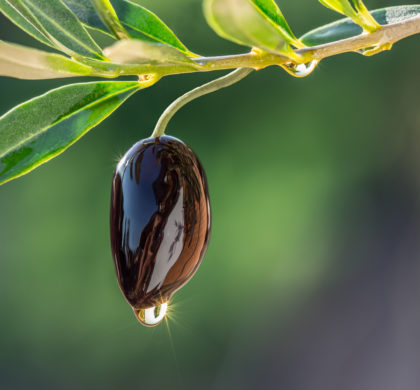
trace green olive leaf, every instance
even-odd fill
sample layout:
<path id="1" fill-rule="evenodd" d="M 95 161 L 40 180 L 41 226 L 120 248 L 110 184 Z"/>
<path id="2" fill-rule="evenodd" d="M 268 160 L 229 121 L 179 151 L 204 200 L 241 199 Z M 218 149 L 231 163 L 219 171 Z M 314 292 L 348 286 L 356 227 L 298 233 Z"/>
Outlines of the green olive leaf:
<path id="1" fill-rule="evenodd" d="M 194 56 L 161 19 L 153 13 L 145 8 L 129 0 L 110 0 L 122 26 L 128 33 L 131 38 L 167 44 L 190 56 Z M 63 0 L 66 5 L 70 8 L 87 27 L 95 29 L 107 34 L 111 34 L 109 30 L 98 15 L 93 5 L 90 1 L 82 0 Z M 110 35 L 119 38 L 114 33 Z"/>
<path id="2" fill-rule="evenodd" d="M 329 24 L 320 27 L 308 32 L 299 39 L 307 46 L 314 46 L 328 43 L 360 35 L 363 31 L 361 27 L 356 24 L 349 18 L 345 18 Z M 379 24 L 386 25 L 401 22 L 416 16 L 420 15 L 420 5 L 409 5 L 407 6 L 396 6 L 379 9 L 370 12 L 372 15 Z"/>
<path id="3" fill-rule="evenodd" d="M 185 46 L 176 36 L 163 21 L 150 11 L 143 7 L 135 3 L 128 0 L 111 0 L 117 14 L 122 22 L 123 26 L 128 28 L 133 38 L 138 38 L 144 36 L 155 41 L 169 45 L 174 47 L 190 56 L 194 54 L 188 50 Z"/>
<path id="4" fill-rule="evenodd" d="M 128 33 L 121 24 L 117 15 L 110 1 L 111 0 L 91 0 L 98 14 L 103 22 L 107 27 L 117 38 L 122 39 L 128 39 L 129 37 Z"/>
<path id="5" fill-rule="evenodd" d="M 121 105 L 125 100 L 142 87 L 141 83 L 135 82 L 129 82 L 107 81 L 76 84 L 66 86 L 50 91 L 45 94 L 23 103 L 0 117 L 0 184 L 4 183 L 27 173 L 61 153 L 88 131 L 102 121 Z"/>
<path id="6" fill-rule="evenodd" d="M 367 30 L 368 31 L 374 31 L 381 27 L 373 17 L 365 5 L 362 0 L 352 0 L 353 5 L 357 12 L 359 17 L 362 22 L 361 26 Z"/>
<path id="7" fill-rule="evenodd" d="M 103 59 L 100 48 L 93 40 L 77 18 L 66 5 L 59 0 L 6 0 L 8 4 L 14 8 L 36 30 L 50 42 L 58 49 L 72 56 L 81 56 L 98 59 Z"/>
<path id="8" fill-rule="evenodd" d="M 259 11 L 271 21 L 274 27 L 277 28 L 289 44 L 293 45 L 299 48 L 303 46 L 298 40 L 295 36 L 288 24 L 280 9 L 274 0 L 251 0 L 252 2 Z"/>
<path id="9" fill-rule="evenodd" d="M 97 73 L 90 67 L 72 60 L 59 54 L 51 53 L 46 52 L 11 43 L 0 41 L 0 76 L 12 77 L 22 79 L 47 79 L 94 75 Z"/>
<path id="10" fill-rule="evenodd" d="M 319 0 L 320 3 L 326 7 L 351 18 L 357 18 L 357 14 L 355 10 L 349 2 L 348 0 Z"/>
<path id="11" fill-rule="evenodd" d="M 117 38 L 108 29 L 97 12 L 92 2 L 84 0 L 62 0 L 67 6 L 77 17 L 85 26 L 93 29 L 98 30 L 112 36 L 112 37 Z"/>
<path id="12" fill-rule="evenodd" d="M 54 47 L 51 41 L 41 32 L 33 25 L 34 20 L 30 18 L 33 17 L 24 12 L 28 12 L 27 9 L 22 12 L 19 7 L 13 6 L 6 0 L 0 0 L 0 12 L 5 16 L 11 21 L 23 30 L 30 35 L 41 42 L 49 46 Z"/>
<path id="13" fill-rule="evenodd" d="M 104 49 L 104 53 L 112 62 L 123 64 L 155 64 L 159 63 L 174 64 L 191 64 L 198 68 L 198 65 L 183 53 L 180 51 L 168 45 L 131 39 L 118 41 L 110 47 Z"/>
<path id="14" fill-rule="evenodd" d="M 267 1 L 241 0 L 204 0 L 203 6 L 206 19 L 208 23 L 218 35 L 239 44 L 258 48 L 272 53 L 286 55 L 291 54 L 292 50 L 289 45 L 288 36 L 284 35 L 278 24 L 273 22 L 276 18 L 273 12 L 273 4 L 269 6 Z M 271 10 L 269 17 L 263 10 Z"/>
<path id="15" fill-rule="evenodd" d="M 375 31 L 379 26 L 371 15 L 368 10 L 364 5 L 362 0 L 351 0 L 354 5 L 350 4 L 349 0 L 318 0 L 322 5 L 346 16 L 350 18 L 357 24 L 367 31 Z"/>

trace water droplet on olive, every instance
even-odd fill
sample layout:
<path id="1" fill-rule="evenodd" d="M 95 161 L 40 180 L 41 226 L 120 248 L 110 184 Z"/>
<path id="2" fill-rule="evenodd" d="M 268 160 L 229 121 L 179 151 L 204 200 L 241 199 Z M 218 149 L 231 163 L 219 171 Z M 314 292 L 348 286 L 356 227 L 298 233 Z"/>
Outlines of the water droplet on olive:
<path id="1" fill-rule="evenodd" d="M 142 140 L 133 145 L 120 160 L 115 170 L 112 184 L 111 205 L 111 244 L 118 282 L 126 299 L 132 307 L 138 320 L 143 324 L 149 326 L 157 325 L 164 317 L 167 309 L 167 304 L 175 292 L 189 281 L 199 266 L 207 248 L 211 229 L 211 217 L 207 181 L 204 170 L 196 154 L 185 143 L 169 135 Z"/>
<path id="2" fill-rule="evenodd" d="M 134 309 L 134 312 L 138 320 L 144 325 L 150 327 L 158 325 L 165 317 L 167 312 L 168 304 L 169 303 L 165 302 L 160 305 L 153 307 L 145 309 Z"/>

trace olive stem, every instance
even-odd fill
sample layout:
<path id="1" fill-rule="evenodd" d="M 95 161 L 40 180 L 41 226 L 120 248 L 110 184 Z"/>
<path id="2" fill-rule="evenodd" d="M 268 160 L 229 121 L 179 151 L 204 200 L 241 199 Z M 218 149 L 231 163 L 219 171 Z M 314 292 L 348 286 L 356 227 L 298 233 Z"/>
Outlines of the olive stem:
<path id="1" fill-rule="evenodd" d="M 165 110 L 159 119 L 151 136 L 152 137 L 164 136 L 168 124 L 177 111 L 190 102 L 202 96 L 232 85 L 238 82 L 251 73 L 255 69 L 251 68 L 241 68 L 235 70 L 224 76 L 196 88 L 188 92 L 177 99 Z"/>
<path id="2" fill-rule="evenodd" d="M 257 70 L 274 65 L 280 66 L 289 63 L 308 63 L 314 60 L 319 62 L 325 58 L 348 52 L 352 52 L 368 48 L 376 48 L 369 54 L 374 54 L 384 49 L 389 49 L 391 45 L 407 37 L 420 33 L 420 15 L 406 20 L 382 26 L 375 31 L 370 33 L 364 32 L 359 35 L 344 39 L 315 46 L 309 46 L 296 50 L 295 55 L 301 58 L 296 61 L 281 55 L 272 53 L 251 51 L 250 53 L 212 57 L 192 57 L 191 60 L 196 64 L 123 64 L 99 61 L 83 57 L 76 59 L 80 62 L 91 67 L 93 75 L 109 78 L 115 78 L 121 76 L 135 75 L 156 74 L 160 77 L 177 74 L 199 72 L 204 72 L 243 68 L 253 68 Z"/>

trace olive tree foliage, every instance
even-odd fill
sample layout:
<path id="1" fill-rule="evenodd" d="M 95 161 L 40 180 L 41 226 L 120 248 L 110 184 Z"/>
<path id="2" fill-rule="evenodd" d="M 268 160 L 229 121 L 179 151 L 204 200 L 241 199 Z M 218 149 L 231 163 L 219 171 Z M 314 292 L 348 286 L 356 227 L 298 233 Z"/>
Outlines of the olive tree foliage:
<path id="1" fill-rule="evenodd" d="M 347 52 L 356 52 L 369 56 L 391 48 L 394 43 L 406 37 L 420 32 L 420 5 L 398 6 L 369 11 L 362 0 L 318 0 L 321 4 L 343 15 L 342 19 L 308 32 L 297 38 L 274 0 L 204 0 L 203 9 L 207 21 L 216 33 L 226 39 L 252 49 L 244 54 L 215 57 L 203 57 L 191 51 L 157 15 L 131 0 L 0 0 L 0 11 L 11 21 L 47 47 L 44 51 L 0 40 L 0 76 L 27 79 L 67 78 L 85 76 L 112 80 L 70 84 L 47 92 L 17 106 L 0 117 L 0 185 L 27 173 L 64 151 L 88 131 L 106 118 L 135 93 L 153 85 L 166 76 L 175 74 L 235 69 L 232 73 L 189 92 L 173 103 L 162 115 L 152 135 L 157 136 L 164 134 L 167 123 L 177 110 L 192 99 L 235 83 L 253 71 L 272 66 L 280 66 L 293 76 L 303 77 L 312 72 L 323 58 Z M 90 35 L 93 29 L 114 39 L 113 45 L 101 48 Z M 113 80 L 126 75 L 136 76 L 133 81 Z"/>

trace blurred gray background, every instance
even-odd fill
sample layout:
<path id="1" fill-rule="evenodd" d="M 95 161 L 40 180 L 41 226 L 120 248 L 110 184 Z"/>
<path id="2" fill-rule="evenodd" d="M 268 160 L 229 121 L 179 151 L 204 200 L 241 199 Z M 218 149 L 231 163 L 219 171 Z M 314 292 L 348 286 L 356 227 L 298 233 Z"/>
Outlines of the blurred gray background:
<path id="1" fill-rule="evenodd" d="M 369 58 L 353 53 L 326 59 L 307 79 L 296 79 L 274 67 L 255 73 L 237 85 L 187 105 L 172 121 L 167 132 L 185 141 L 197 152 L 208 174 L 214 217 L 210 248 L 194 279 L 174 296 L 168 323 L 152 329 L 141 328 L 119 290 L 110 253 L 108 222 L 111 178 L 115 162 L 134 142 L 149 135 L 161 112 L 180 94 L 223 73 L 186 75 L 166 78 L 152 88 L 139 92 L 113 115 L 60 156 L 30 174 L 0 187 L 0 389 L 42 389 L 121 388 L 162 389 L 412 390 L 420 389 L 420 109 L 420 36 L 403 40 L 391 51 Z M 205 23 L 199 0 L 146 0 L 139 2 L 158 14 L 192 50 L 205 56 L 246 52 L 243 48 L 222 40 Z M 283 0 L 278 2 L 297 36 L 340 17 L 314 1 Z M 0 113 L 28 99 L 72 80 L 29 81 L 1 78 Z M 0 16 L 0 39 L 41 47 L 36 42 Z M 415 2 L 366 0 L 369 9 Z"/>

